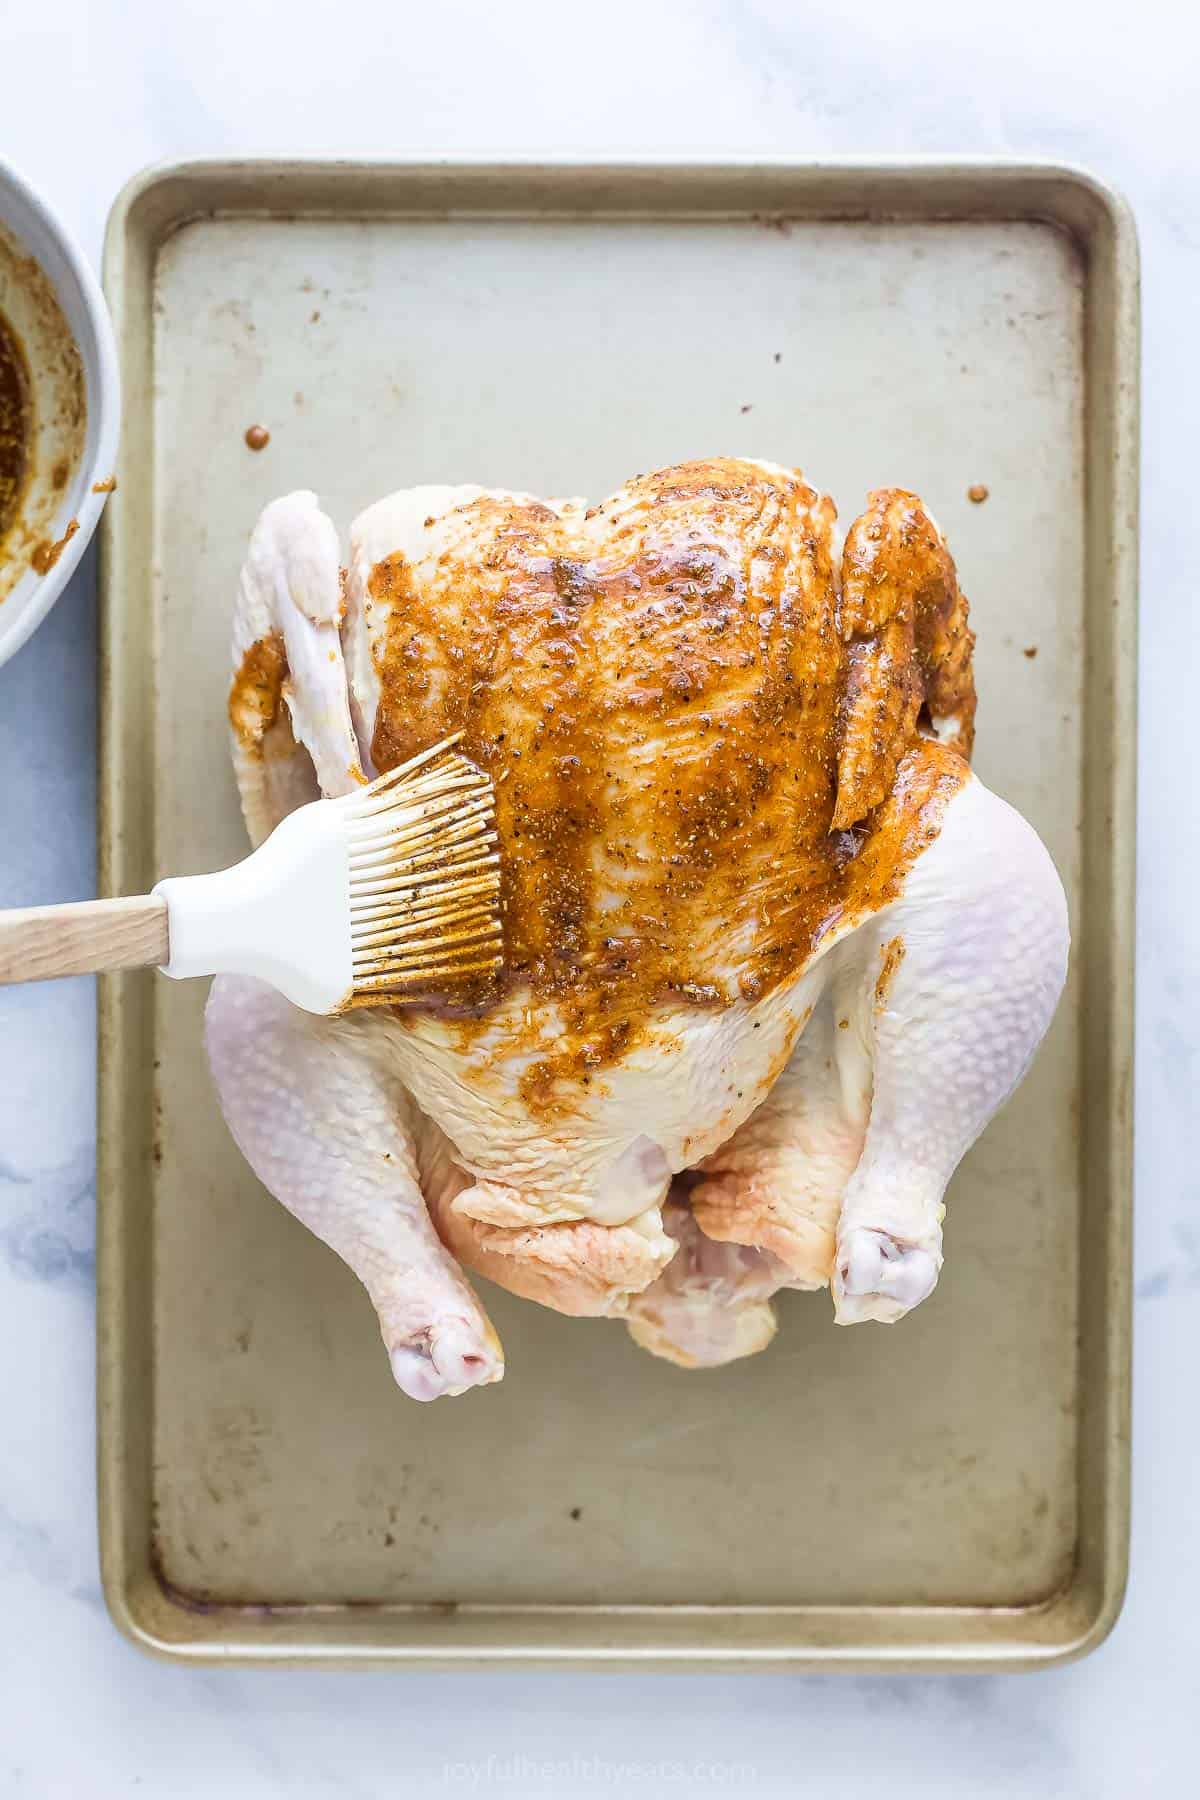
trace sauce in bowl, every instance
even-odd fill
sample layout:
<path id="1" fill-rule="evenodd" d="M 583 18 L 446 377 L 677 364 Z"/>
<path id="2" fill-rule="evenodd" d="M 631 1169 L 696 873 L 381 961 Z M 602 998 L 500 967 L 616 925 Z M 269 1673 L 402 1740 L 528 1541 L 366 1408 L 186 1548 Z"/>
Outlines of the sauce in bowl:
<path id="1" fill-rule="evenodd" d="M 87 435 L 87 385 L 82 354 L 47 273 L 12 233 L 0 223 L 0 613 L 0 636 L 8 620 L 6 600 L 28 575 L 44 581 L 82 526 L 72 515 Z"/>
<path id="2" fill-rule="evenodd" d="M 28 470 L 32 418 L 29 370 L 21 343 L 4 314 L 0 311 L 0 544 L 18 513 Z"/>

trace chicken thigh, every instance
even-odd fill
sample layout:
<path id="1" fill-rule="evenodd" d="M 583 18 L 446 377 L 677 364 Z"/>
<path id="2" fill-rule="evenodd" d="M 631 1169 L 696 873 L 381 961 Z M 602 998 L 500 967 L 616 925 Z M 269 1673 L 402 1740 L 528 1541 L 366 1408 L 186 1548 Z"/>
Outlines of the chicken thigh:
<path id="1" fill-rule="evenodd" d="M 636 478 L 597 508 L 480 488 L 415 488 L 374 505 L 354 523 L 344 571 L 335 528 L 306 492 L 272 503 L 254 530 L 235 609 L 231 720 L 242 809 L 256 841 L 303 798 L 344 793 L 452 732 L 495 783 L 504 886 L 505 972 L 495 985 L 423 1005 L 315 1021 L 242 978 L 214 982 L 208 1010 L 209 1055 L 229 1126 L 262 1180 L 356 1270 L 375 1305 L 397 1382 L 416 1398 L 461 1391 L 502 1374 L 500 1346 L 461 1266 L 565 1313 L 624 1316 L 639 1343 L 686 1365 L 722 1362 L 769 1342 L 775 1289 L 832 1285 L 837 1318 L 894 1320 L 927 1295 L 940 1270 L 942 1193 L 958 1161 L 1022 1074 L 1050 1020 L 1065 974 L 1068 936 L 1062 885 L 1034 831 L 969 772 L 974 706 L 965 602 L 940 532 L 916 496 L 877 492 L 835 559 L 833 506 L 791 469 L 716 458 Z"/>

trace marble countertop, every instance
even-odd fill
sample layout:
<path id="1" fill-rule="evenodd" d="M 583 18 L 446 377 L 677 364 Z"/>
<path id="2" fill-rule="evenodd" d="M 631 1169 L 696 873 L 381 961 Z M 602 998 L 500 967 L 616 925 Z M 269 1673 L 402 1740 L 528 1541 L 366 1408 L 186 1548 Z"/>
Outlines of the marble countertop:
<path id="1" fill-rule="evenodd" d="M 998 14 L 933 0 L 862 0 L 850 20 L 783 0 L 613 0 L 599 12 L 514 0 L 502 7 L 452 0 L 433 6 L 257 0 L 59 0 L 55 7 L 8 9 L 0 27 L 5 151 L 46 193 L 95 259 L 111 198 L 133 170 L 157 159 L 202 153 L 386 153 L 401 150 L 1031 154 L 1082 162 L 1127 193 L 1139 219 L 1144 273 L 1144 469 L 1141 658 L 1134 1523 L 1130 1596 L 1113 1637 L 1084 1663 L 1035 1675 L 937 1678 L 362 1674 L 171 1667 L 149 1661 L 115 1634 L 100 1599 L 94 1514 L 94 993 L 86 981 L 0 994 L 0 1795 L 387 1796 L 461 1790 L 566 1795 L 608 1786 L 659 1794 L 733 1786 L 761 1795 L 887 1792 L 900 1797 L 1184 1795 L 1193 1778 L 1192 1707 L 1200 1658 L 1200 1557 L 1192 1518 L 1200 1449 L 1189 1428 L 1187 1370 L 1200 1355 L 1200 1194 L 1193 1143 L 1200 979 L 1193 914 L 1200 850 L 1185 792 L 1198 660 L 1190 538 L 1200 375 L 1194 319 L 1200 280 L 1200 161 L 1196 154 L 1200 20 L 1174 0 L 1060 6 L 1013 0 Z M 91 554 L 48 621 L 0 677 L 0 905 L 62 900 L 94 892 L 95 561 Z"/>

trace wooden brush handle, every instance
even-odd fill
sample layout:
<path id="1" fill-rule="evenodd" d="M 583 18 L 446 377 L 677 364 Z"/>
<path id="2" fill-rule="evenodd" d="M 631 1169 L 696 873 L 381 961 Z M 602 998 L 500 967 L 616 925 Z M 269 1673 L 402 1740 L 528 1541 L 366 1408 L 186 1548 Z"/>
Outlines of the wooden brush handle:
<path id="1" fill-rule="evenodd" d="M 0 912 L 0 985 L 168 963 L 169 955 L 167 902 L 152 895 L 134 898 L 102 900 Z"/>

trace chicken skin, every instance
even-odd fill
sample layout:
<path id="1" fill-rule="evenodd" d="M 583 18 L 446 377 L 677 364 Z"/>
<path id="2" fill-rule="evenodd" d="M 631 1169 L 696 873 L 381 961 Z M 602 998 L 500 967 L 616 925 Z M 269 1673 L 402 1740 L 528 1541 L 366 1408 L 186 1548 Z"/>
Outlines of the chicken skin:
<path id="1" fill-rule="evenodd" d="M 763 1349 L 774 1328 L 769 1296 L 781 1287 L 832 1288 L 838 1320 L 895 1320 L 929 1293 L 940 1271 L 943 1191 L 959 1160 L 1022 1075 L 1050 1020 L 1065 977 L 1068 935 L 1062 884 L 1035 832 L 969 771 L 975 702 L 966 604 L 940 531 L 914 494 L 876 492 L 835 556 L 833 506 L 791 469 L 717 458 L 636 477 L 599 506 L 468 487 L 410 489 L 374 505 L 353 524 L 345 568 L 335 529 L 307 492 L 273 502 L 254 529 L 235 608 L 231 730 L 243 812 L 256 842 L 303 799 L 341 794 L 451 733 L 494 781 L 503 873 L 505 969 L 499 981 L 417 1006 L 315 1020 L 240 977 L 214 982 L 207 1021 L 210 1060 L 229 1126 L 262 1181 L 356 1270 L 374 1303 L 397 1382 L 417 1399 L 461 1391 L 502 1374 L 501 1348 L 463 1267 L 564 1313 L 624 1317 L 639 1344 L 691 1367 Z"/>

